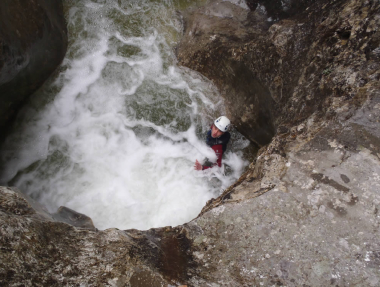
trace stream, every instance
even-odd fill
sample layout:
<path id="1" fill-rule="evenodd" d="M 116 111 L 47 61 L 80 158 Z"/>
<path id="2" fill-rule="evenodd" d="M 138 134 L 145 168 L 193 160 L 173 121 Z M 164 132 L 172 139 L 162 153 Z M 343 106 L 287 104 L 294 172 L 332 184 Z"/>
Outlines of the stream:
<path id="1" fill-rule="evenodd" d="M 205 143 L 205 135 L 216 117 L 225 114 L 223 101 L 213 84 L 199 74 L 186 68 L 177 66 L 173 50 L 181 35 L 182 25 L 177 10 L 202 3 L 202 1 L 92 1 L 88 0 L 74 1 L 64 0 L 64 6 L 69 34 L 69 45 L 65 59 L 53 76 L 34 94 L 20 112 L 12 130 L 3 145 L 1 154 L 0 184 L 15 186 L 45 206 L 52 214 L 62 205 L 91 217 L 97 228 L 141 229 L 182 224 L 196 217 L 209 199 L 218 195 L 240 177 L 248 163 L 243 154 L 249 147 L 249 142 L 235 130 L 231 130 L 231 141 L 223 159 L 224 169 L 215 168 L 204 171 L 195 171 L 193 167 L 196 159 L 215 159 L 215 154 Z"/>

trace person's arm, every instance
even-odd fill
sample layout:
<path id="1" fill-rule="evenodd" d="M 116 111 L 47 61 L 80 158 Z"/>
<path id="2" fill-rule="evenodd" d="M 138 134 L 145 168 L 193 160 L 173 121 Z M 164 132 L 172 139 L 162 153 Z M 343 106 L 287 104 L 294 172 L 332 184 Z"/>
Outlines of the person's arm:
<path id="1" fill-rule="evenodd" d="M 201 165 L 198 161 L 197 159 L 194 166 L 195 170 L 204 170 L 212 167 L 216 165 L 218 163 L 215 163 L 211 165 Z"/>
<path id="2" fill-rule="evenodd" d="M 200 164 L 198 160 L 196 160 L 194 167 L 195 170 L 203 170 L 203 166 Z"/>
<path id="3" fill-rule="evenodd" d="M 202 164 L 202 170 L 205 170 L 213 167 L 217 164 L 216 163 L 210 166 L 203 166 Z"/>

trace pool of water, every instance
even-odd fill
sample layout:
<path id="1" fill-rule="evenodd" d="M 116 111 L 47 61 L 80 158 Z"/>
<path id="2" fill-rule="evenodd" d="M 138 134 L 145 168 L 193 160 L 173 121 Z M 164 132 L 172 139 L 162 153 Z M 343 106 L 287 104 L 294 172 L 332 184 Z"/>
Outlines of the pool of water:
<path id="1" fill-rule="evenodd" d="M 173 48 L 181 36 L 182 26 L 177 10 L 202 3 L 202 1 L 65 1 L 64 3 L 69 33 L 69 45 L 66 57 L 58 70 L 30 100 L 19 114 L 12 131 L 3 144 L 1 156 L 0 184 L 17 187 L 47 207 L 53 214 L 59 206 L 63 205 L 90 216 L 97 228 L 104 229 L 109 227 L 147 229 L 153 227 L 182 224 L 197 216 L 207 200 L 218 195 L 239 177 L 248 163 L 243 157 L 243 152 L 250 143 L 232 129 L 232 140 L 224 157 L 225 169 L 215 168 L 206 172 L 193 171 L 195 159 L 215 158 L 213 151 L 205 145 L 204 138 L 214 118 L 224 114 L 223 102 L 211 82 L 193 71 L 176 65 Z"/>

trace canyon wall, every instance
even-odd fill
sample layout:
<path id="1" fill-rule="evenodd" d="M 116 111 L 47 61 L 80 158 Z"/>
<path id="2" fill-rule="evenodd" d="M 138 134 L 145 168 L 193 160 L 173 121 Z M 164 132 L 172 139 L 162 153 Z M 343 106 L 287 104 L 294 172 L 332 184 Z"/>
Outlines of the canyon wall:
<path id="1" fill-rule="evenodd" d="M 263 1 L 250 12 L 229 2 L 214 2 L 205 7 L 184 12 L 185 29 L 183 38 L 177 49 L 179 63 L 198 71 L 210 79 L 217 85 L 226 101 L 228 115 L 239 131 L 260 146 L 267 144 L 277 132 L 300 123 L 312 115 L 319 118 L 334 118 L 336 107 L 347 104 L 360 106 L 366 98 L 366 90 L 379 80 L 379 60 L 378 3 L 373 1 L 311 1 L 309 6 L 303 5 L 288 8 L 291 17 L 275 21 L 274 15 L 282 15 L 271 1 Z M 272 13 L 268 15 L 267 9 Z"/>
<path id="2" fill-rule="evenodd" d="M 39 88 L 42 84 L 60 64 L 66 52 L 67 44 L 67 30 L 61 0 L 43 0 L 33 1 L 5 0 L 0 2 L 0 119 L 0 134 L 3 135 L 5 130 L 23 103 L 33 92 Z"/>

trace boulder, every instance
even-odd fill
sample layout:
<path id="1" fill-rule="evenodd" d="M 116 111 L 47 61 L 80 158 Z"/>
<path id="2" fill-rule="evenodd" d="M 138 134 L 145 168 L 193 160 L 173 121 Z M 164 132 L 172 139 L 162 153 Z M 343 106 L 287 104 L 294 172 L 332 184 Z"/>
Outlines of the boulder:
<path id="1" fill-rule="evenodd" d="M 0 122 L 0 135 L 5 130 L 10 121 L 27 97 L 40 87 L 43 83 L 61 62 L 65 54 L 67 46 L 67 29 L 63 14 L 62 4 L 61 0 L 39 0 L 31 1 L 9 0 L 5 0 L 0 2 Z"/>
<path id="2" fill-rule="evenodd" d="M 186 282 L 190 277 L 189 273 L 193 264 L 190 246 L 191 242 L 186 236 L 183 227 L 173 228 L 169 227 L 144 231 L 133 230 L 123 231 L 113 228 L 102 231 L 98 231 L 92 228 L 80 228 L 64 222 L 57 221 L 32 200 L 13 188 L 0 187 L 0 286 L 7 286 L 118 286 L 161 286 L 165 287 L 169 284 L 178 285 L 182 282 Z M 75 211 L 63 211 L 61 207 L 61 218 L 66 214 L 75 214 Z"/>

